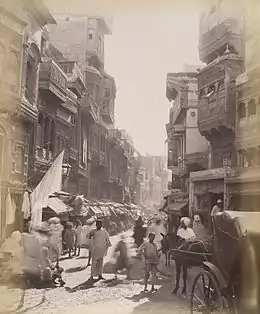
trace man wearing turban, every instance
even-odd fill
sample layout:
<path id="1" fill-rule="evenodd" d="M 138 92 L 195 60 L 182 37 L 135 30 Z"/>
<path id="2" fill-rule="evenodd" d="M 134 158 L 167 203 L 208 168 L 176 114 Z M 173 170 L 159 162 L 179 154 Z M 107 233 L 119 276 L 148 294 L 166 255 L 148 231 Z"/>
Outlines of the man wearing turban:
<path id="1" fill-rule="evenodd" d="M 191 223 L 191 220 L 187 217 L 182 217 L 181 220 L 181 224 L 179 230 L 177 232 L 177 236 L 178 236 L 182 239 L 186 241 L 191 240 L 195 238 L 196 238 L 195 234 L 192 228 L 189 227 Z"/>

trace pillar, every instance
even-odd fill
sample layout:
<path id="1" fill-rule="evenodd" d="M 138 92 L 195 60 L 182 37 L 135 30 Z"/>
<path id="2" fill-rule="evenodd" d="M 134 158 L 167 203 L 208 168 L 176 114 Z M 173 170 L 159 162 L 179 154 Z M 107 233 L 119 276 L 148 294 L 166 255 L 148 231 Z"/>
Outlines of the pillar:
<path id="1" fill-rule="evenodd" d="M 194 182 L 190 181 L 189 182 L 189 216 L 192 217 L 193 217 L 194 213 Z"/>

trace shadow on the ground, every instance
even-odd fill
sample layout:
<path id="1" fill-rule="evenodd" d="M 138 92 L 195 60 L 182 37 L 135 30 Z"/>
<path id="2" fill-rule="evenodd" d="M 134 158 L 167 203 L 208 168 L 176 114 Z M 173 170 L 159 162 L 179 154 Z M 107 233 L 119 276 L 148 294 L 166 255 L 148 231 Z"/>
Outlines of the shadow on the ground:
<path id="1" fill-rule="evenodd" d="M 72 288 L 68 287 L 66 287 L 66 291 L 70 293 L 77 292 L 75 291 L 82 290 L 87 290 L 93 287 L 96 282 L 101 281 L 98 279 L 93 279 L 89 278 L 88 280 Z"/>
<path id="2" fill-rule="evenodd" d="M 79 272 L 84 270 L 89 266 L 85 265 L 87 266 L 79 266 L 71 268 L 65 270 L 66 273 L 72 273 Z"/>
<path id="3" fill-rule="evenodd" d="M 174 295 L 170 292 L 172 292 L 172 284 L 170 280 L 159 280 L 155 283 L 162 285 L 157 291 L 151 292 L 153 291 L 145 292 L 143 291 L 138 294 L 134 295 L 131 297 L 126 297 L 126 299 L 130 300 L 136 303 L 141 303 L 134 308 L 132 314 L 147 313 L 152 314 L 163 313 L 179 313 L 180 310 L 188 310 L 188 306 L 186 298 L 180 295 Z M 143 300 L 143 303 L 139 302 Z"/>

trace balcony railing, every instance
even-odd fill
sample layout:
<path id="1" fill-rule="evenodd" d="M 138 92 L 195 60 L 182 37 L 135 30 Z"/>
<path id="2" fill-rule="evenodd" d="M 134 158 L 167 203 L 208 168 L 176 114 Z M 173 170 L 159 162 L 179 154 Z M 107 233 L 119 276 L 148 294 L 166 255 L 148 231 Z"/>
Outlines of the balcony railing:
<path id="1" fill-rule="evenodd" d="M 101 112 L 100 112 L 105 121 L 109 123 L 114 123 L 114 118 L 113 113 L 110 109 L 110 108 L 109 104 L 107 107 L 106 105 L 106 108 L 101 110 Z"/>
<path id="2" fill-rule="evenodd" d="M 90 115 L 92 119 L 96 122 L 98 121 L 99 113 L 99 109 L 98 104 L 97 104 L 92 96 L 93 95 L 87 94 L 89 95 L 85 95 L 85 96 L 82 100 L 82 110 L 83 114 Z"/>
<path id="3" fill-rule="evenodd" d="M 62 92 L 66 95 L 67 83 L 67 77 L 62 68 L 51 59 L 49 58 L 43 58 L 43 60 L 41 64 L 40 65 L 40 71 L 39 80 L 40 84 L 39 84 L 41 89 L 47 89 L 57 94 L 57 96 L 60 96 L 61 91 Z"/>
<path id="4" fill-rule="evenodd" d="M 240 53 L 241 47 L 241 22 L 233 18 L 228 18 L 213 27 L 206 32 L 203 29 L 202 25 L 200 25 L 200 30 L 199 49 L 200 59 L 204 62 L 208 62 L 212 61 L 212 57 L 209 58 L 209 56 L 220 49 L 225 49 L 226 44 L 230 44 L 234 48 L 236 53 Z"/>
<path id="5" fill-rule="evenodd" d="M 53 158 L 53 153 L 51 151 L 47 151 L 47 150 L 41 147 L 37 146 L 36 149 L 36 159 L 40 161 L 48 162 L 52 160 Z"/>

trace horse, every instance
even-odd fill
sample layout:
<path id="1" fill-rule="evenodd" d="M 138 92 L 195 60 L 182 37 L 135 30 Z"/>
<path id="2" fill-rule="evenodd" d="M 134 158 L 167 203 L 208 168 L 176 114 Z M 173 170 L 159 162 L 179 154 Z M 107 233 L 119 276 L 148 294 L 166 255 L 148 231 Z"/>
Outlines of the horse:
<path id="1" fill-rule="evenodd" d="M 161 234 L 162 238 L 161 243 L 161 250 L 162 252 L 165 256 L 165 266 L 170 266 L 170 253 L 172 249 L 176 248 L 177 244 L 177 235 L 174 233 L 167 233 L 165 236 L 162 232 Z"/>
<path id="2" fill-rule="evenodd" d="M 185 241 L 177 236 L 177 234 L 172 233 L 165 235 L 162 234 L 163 238 L 161 242 L 162 244 L 162 251 L 166 256 L 166 266 L 170 266 L 170 260 L 171 256 L 175 261 L 176 271 L 176 284 L 173 290 L 172 294 L 177 294 L 179 289 L 179 285 L 181 270 L 183 270 L 183 286 L 182 293 L 186 295 L 187 287 L 187 276 L 189 267 L 200 266 L 204 261 L 208 261 L 211 255 L 212 249 L 212 243 L 199 240 L 195 240 Z"/>

